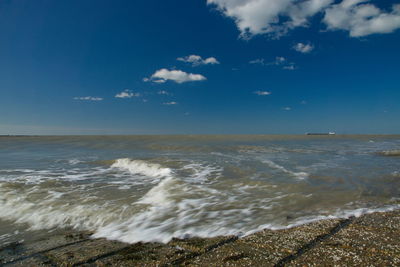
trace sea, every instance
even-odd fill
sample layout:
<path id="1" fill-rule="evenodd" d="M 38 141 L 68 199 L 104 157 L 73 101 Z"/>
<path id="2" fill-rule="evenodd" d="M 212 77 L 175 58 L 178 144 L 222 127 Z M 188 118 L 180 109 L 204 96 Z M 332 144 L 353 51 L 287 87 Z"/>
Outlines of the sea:
<path id="1" fill-rule="evenodd" d="M 53 235 L 55 232 L 90 231 L 95 238 L 104 238 L 130 243 L 141 242 L 169 242 L 172 238 L 211 237 L 223 235 L 244 236 L 265 229 L 283 229 L 319 220 L 357 216 L 368 213 L 400 209 L 400 136 L 353 135 L 349 136 L 263 135 L 169 135 L 165 136 L 18 136 L 0 137 L 0 245 Z"/>

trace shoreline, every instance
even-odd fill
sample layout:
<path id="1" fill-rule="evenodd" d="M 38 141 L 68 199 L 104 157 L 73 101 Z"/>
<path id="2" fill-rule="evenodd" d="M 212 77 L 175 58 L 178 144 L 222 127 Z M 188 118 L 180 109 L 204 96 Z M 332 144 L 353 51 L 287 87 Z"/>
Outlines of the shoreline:
<path id="1" fill-rule="evenodd" d="M 0 266 L 261 266 L 344 265 L 383 265 L 400 266 L 400 210 L 384 212 L 376 212 L 346 219 L 330 219 L 313 222 L 287 229 L 277 230 L 263 230 L 244 237 L 228 236 L 223 236 L 212 238 L 203 238 L 193 237 L 186 239 L 174 239 L 166 244 L 158 243 L 142 243 L 128 244 L 116 241 L 107 240 L 103 238 L 95 239 L 91 238 L 92 233 L 75 231 L 59 234 L 29 242 L 13 243 L 0 247 Z"/>

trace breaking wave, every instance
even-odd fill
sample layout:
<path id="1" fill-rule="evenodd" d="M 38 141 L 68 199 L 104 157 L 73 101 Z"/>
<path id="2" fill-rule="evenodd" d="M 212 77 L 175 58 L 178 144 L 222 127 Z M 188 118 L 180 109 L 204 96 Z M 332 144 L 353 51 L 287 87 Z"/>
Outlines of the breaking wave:
<path id="1" fill-rule="evenodd" d="M 168 149 L 148 150 L 143 154 L 140 149 L 127 152 L 125 141 L 121 141 L 119 148 L 111 154 L 109 149 L 94 153 L 92 149 L 70 156 L 61 149 L 62 157 L 58 160 L 53 149 L 39 161 L 36 154 L 31 152 L 24 158 L 19 154 L 2 157 L 0 172 L 0 220 L 12 226 L 16 223 L 24 231 L 61 228 L 93 231 L 95 236 L 131 243 L 142 241 L 169 242 L 173 237 L 184 238 L 189 236 L 212 237 L 223 235 L 245 235 L 264 229 L 283 229 L 318 220 L 362 215 L 366 213 L 399 209 L 398 188 L 399 167 L 390 159 L 377 156 L 376 151 L 385 156 L 400 156 L 400 150 L 388 150 L 398 147 L 398 143 L 379 144 L 349 143 L 327 143 L 316 140 L 295 146 L 278 144 L 272 142 L 260 143 L 252 140 L 226 147 L 223 143 L 212 143 L 202 150 L 203 142 L 199 145 L 193 144 L 196 154 L 189 148 L 177 150 Z M 9 235 L 0 233 L 0 241 L 10 239 Z M 384 188 L 382 194 L 375 188 Z M 119 156 L 110 159 L 110 154 Z M 379 177 L 385 177 L 385 184 Z M 154 157 L 148 160 L 142 160 L 147 157 Z M 178 146 L 185 146 L 176 141 Z"/>
<path id="2" fill-rule="evenodd" d="M 161 164 L 151 163 L 141 160 L 132 160 L 128 158 L 124 158 L 122 159 L 118 159 L 110 166 L 113 168 L 117 168 L 128 171 L 133 174 L 137 174 L 142 175 L 159 178 L 162 177 L 166 177 L 171 175 L 172 171 L 170 168 L 165 168 L 160 165 Z"/>
<path id="3" fill-rule="evenodd" d="M 173 238 L 185 238 L 193 236 L 206 237 L 213 237 L 223 235 L 233 235 L 244 236 L 265 229 L 284 229 L 319 220 L 337 218 L 346 218 L 352 216 L 360 216 L 367 213 L 387 211 L 399 209 L 400 205 L 388 205 L 378 208 L 362 208 L 339 210 L 328 215 L 316 215 L 299 217 L 289 223 L 274 221 L 267 223 L 253 223 L 257 217 L 256 210 L 260 208 L 253 204 L 240 206 L 242 196 L 224 196 L 224 192 L 213 190 L 209 188 L 188 184 L 174 177 L 167 177 L 151 188 L 141 199 L 129 204 L 117 204 L 107 201 L 94 201 L 89 197 L 82 200 L 68 203 L 59 192 L 51 192 L 43 199 L 32 201 L 32 197 L 43 190 L 37 185 L 21 196 L 17 191 L 6 191 L 4 186 L 0 186 L 0 202 L 0 219 L 11 220 L 17 223 L 28 223 L 31 230 L 35 230 L 59 228 L 72 228 L 78 230 L 89 230 L 94 232 L 93 238 L 105 238 L 130 243 L 141 242 L 160 242 L 167 243 Z M 225 200 L 223 204 L 219 195 L 223 195 Z"/>

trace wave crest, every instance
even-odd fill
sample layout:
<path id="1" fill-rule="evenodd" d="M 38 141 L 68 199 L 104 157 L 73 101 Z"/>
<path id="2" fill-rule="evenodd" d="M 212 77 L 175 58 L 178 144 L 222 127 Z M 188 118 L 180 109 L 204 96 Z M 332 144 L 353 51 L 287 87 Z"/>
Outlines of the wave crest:
<path id="1" fill-rule="evenodd" d="M 289 170 L 282 166 L 277 164 L 274 162 L 270 160 L 265 160 L 262 162 L 266 164 L 270 167 L 279 170 L 283 172 L 291 175 L 299 179 L 305 179 L 309 177 L 309 174 L 305 172 L 294 172 Z"/>
<path id="2" fill-rule="evenodd" d="M 123 159 L 118 159 L 110 166 L 113 168 L 117 168 L 128 171 L 133 174 L 137 174 L 142 175 L 159 178 L 162 177 L 167 177 L 171 175 L 172 171 L 170 168 L 166 168 L 161 166 L 160 164 L 147 162 L 142 160 L 132 160 L 128 158 L 121 158 Z"/>

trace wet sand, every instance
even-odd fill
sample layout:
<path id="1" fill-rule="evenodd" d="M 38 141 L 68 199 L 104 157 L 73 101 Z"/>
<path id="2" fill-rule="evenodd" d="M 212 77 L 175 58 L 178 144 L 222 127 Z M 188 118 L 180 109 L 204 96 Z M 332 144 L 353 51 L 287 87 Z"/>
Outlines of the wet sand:
<path id="1" fill-rule="evenodd" d="M 94 239 L 90 238 L 91 233 L 83 232 L 56 233 L 51 237 L 28 242 L 10 244 L 0 247 L 0 266 L 318 266 L 325 265 L 379 266 L 400 266 L 400 211 L 368 214 L 357 218 L 324 220 L 285 230 L 266 230 L 244 237 L 227 236 L 212 238 L 198 238 L 174 239 L 167 244 L 155 243 L 143 243 L 129 244 L 101 239 Z"/>

